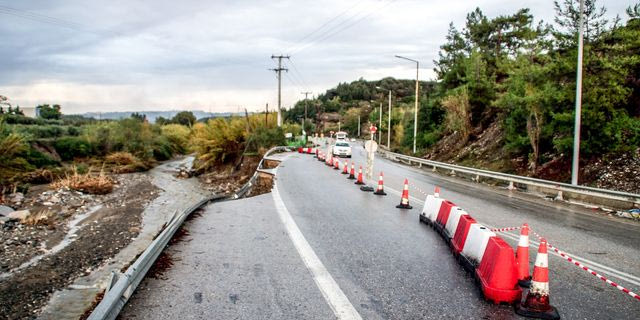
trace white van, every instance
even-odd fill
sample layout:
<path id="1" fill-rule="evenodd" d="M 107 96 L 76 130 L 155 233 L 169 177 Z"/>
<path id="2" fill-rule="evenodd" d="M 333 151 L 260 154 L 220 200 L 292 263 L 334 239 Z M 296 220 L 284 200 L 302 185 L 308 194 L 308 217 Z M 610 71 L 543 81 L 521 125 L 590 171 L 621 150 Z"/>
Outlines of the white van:
<path id="1" fill-rule="evenodd" d="M 347 138 L 347 133 L 343 131 L 338 131 L 340 132 L 336 132 L 335 137 L 336 135 L 336 140 L 346 140 Z"/>

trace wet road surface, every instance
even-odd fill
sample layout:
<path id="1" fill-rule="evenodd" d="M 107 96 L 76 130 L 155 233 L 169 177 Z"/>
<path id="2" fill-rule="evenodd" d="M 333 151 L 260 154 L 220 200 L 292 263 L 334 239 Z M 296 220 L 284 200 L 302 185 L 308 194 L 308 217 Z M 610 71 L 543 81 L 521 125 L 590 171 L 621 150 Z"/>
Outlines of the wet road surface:
<path id="1" fill-rule="evenodd" d="M 278 168 L 276 192 L 252 198 L 209 205 L 202 216 L 189 222 L 190 240 L 179 243 L 168 249 L 176 262 L 161 279 L 146 279 L 123 312 L 122 319 L 182 318 L 187 319 L 229 318 L 328 319 L 337 317 L 345 297 L 358 316 L 364 319 L 410 319 L 414 318 L 499 319 L 518 318 L 509 306 L 496 306 L 485 302 L 472 277 L 455 261 L 446 244 L 432 229 L 417 221 L 425 191 L 430 194 L 436 184 L 443 187 L 441 195 L 466 209 L 479 221 L 493 227 L 517 226 L 525 222 L 559 248 L 585 258 L 608 270 L 614 280 L 634 291 L 638 290 L 640 226 L 591 214 L 578 212 L 541 201 L 525 200 L 482 186 L 455 181 L 377 158 L 374 172 L 384 171 L 388 196 L 376 196 L 362 191 L 337 170 L 332 170 L 309 155 L 293 154 Z M 635 319 L 640 312 L 640 302 L 557 257 L 550 255 L 550 275 L 551 301 L 564 319 Z M 396 209 L 404 178 L 410 179 L 413 210 Z M 363 148 L 355 147 L 353 160 L 363 165 Z M 516 232 L 504 238 L 514 246 Z M 536 246 L 532 246 L 531 261 L 535 259 Z"/>

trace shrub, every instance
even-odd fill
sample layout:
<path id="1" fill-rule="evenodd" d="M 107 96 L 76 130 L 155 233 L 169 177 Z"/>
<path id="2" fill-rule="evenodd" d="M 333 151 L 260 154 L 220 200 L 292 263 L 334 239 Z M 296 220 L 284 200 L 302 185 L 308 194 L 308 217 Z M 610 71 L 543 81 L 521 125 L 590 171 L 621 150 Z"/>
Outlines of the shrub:
<path id="1" fill-rule="evenodd" d="M 175 153 L 185 154 L 188 148 L 189 138 L 191 134 L 191 130 L 187 127 L 177 124 L 170 124 L 161 126 L 162 135 L 166 137 L 171 144 L 173 149 Z"/>
<path id="2" fill-rule="evenodd" d="M 62 160 L 72 160 L 77 157 L 86 157 L 92 154 L 93 149 L 91 143 L 86 139 L 82 137 L 65 137 L 55 140 L 54 147 L 60 156 Z"/>
<path id="3" fill-rule="evenodd" d="M 196 123 L 193 128 L 193 135 L 192 144 L 193 148 L 197 153 L 197 162 L 195 165 L 197 170 L 205 170 L 211 168 L 217 164 L 221 164 L 235 160 L 240 156 L 244 149 L 246 122 L 239 118 L 233 118 L 228 120 L 217 118 L 208 121 L 206 124 L 200 123 Z"/>

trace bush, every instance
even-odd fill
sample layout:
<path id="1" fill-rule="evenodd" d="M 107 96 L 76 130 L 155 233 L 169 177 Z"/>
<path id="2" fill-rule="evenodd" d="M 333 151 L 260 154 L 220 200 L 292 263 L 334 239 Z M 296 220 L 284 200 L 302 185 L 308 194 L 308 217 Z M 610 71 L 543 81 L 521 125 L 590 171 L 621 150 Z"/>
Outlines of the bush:
<path id="1" fill-rule="evenodd" d="M 223 164 L 237 159 L 243 153 L 246 132 L 245 130 L 246 122 L 239 118 L 233 118 L 229 120 L 218 118 L 210 120 L 205 124 L 201 123 L 196 123 L 193 128 L 193 135 L 192 144 L 193 148 L 197 153 L 197 158 L 196 169 L 201 170 L 205 170 L 211 168 L 217 164 Z"/>
<path id="2" fill-rule="evenodd" d="M 247 140 L 247 144 L 246 151 L 251 152 L 262 152 L 262 150 L 268 149 L 274 146 L 285 145 L 286 141 L 284 135 L 284 130 L 278 127 L 274 128 L 267 128 L 261 127 L 254 130 Z"/>
<path id="3" fill-rule="evenodd" d="M 162 135 L 165 136 L 170 143 L 174 153 L 178 153 L 183 154 L 187 152 L 189 142 L 189 138 L 191 134 L 191 130 L 187 127 L 177 124 L 170 124 L 161 126 Z"/>
<path id="4" fill-rule="evenodd" d="M 82 137 L 64 137 L 55 141 L 54 147 L 60 156 L 62 160 L 72 160 L 77 157 L 86 157 L 92 155 L 93 151 L 93 148 L 90 142 L 86 139 Z"/>
<path id="5" fill-rule="evenodd" d="M 15 125 L 14 127 L 17 132 L 31 139 L 56 138 L 68 135 L 68 127 L 64 126 L 56 125 Z"/>

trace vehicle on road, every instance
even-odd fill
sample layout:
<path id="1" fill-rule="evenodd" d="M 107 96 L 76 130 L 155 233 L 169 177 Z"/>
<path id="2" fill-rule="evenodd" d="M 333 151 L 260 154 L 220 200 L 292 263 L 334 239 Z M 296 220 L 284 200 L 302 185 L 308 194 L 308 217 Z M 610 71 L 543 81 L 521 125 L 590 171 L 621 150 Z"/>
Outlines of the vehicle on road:
<path id="1" fill-rule="evenodd" d="M 332 152 L 333 156 L 344 157 L 346 157 L 351 158 L 352 154 L 352 149 L 350 145 L 346 140 L 342 140 L 342 141 L 338 140 L 332 148 Z"/>
<path id="2" fill-rule="evenodd" d="M 356 139 L 355 138 L 351 138 L 350 142 L 351 141 L 352 142 L 356 142 Z"/>
<path id="3" fill-rule="evenodd" d="M 336 132 L 336 140 L 345 140 L 346 142 L 347 138 L 347 133 L 343 131 L 338 131 L 340 132 Z"/>

